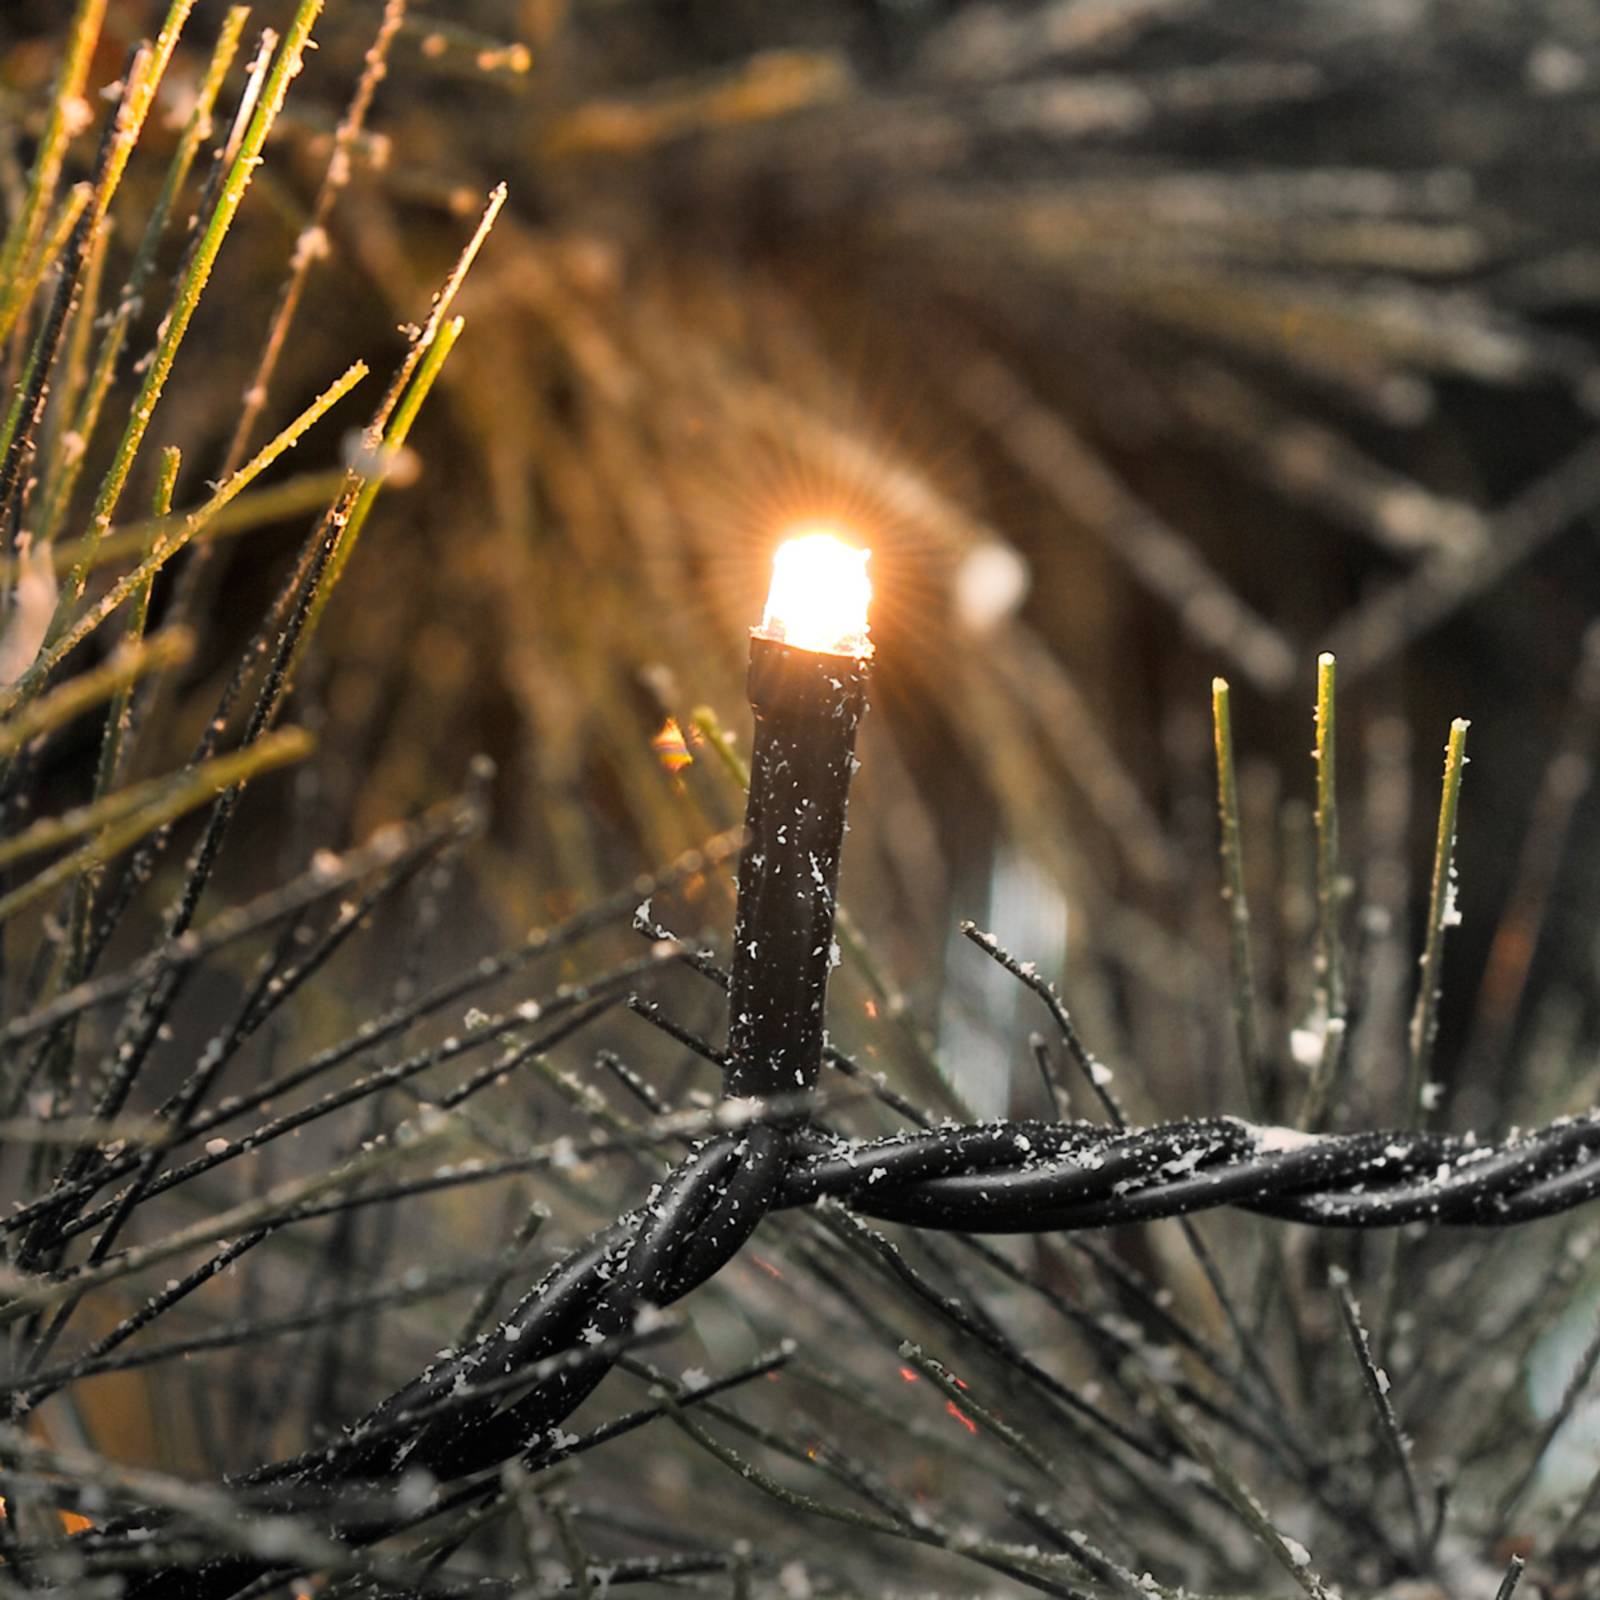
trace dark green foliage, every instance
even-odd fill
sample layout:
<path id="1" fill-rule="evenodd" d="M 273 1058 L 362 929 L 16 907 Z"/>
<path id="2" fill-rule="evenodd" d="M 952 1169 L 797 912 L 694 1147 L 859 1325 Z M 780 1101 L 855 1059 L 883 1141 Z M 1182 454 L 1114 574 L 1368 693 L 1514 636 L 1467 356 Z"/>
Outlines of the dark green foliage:
<path id="1" fill-rule="evenodd" d="M 774 536 L 792 519 L 847 519 L 873 544 L 880 665 L 851 820 L 823 1114 L 857 1136 L 898 1132 L 919 1114 L 1263 1115 L 1295 1129 L 1432 1124 L 1495 1137 L 1590 1107 L 1597 1018 L 1593 759 L 1600 726 L 1591 181 L 1600 36 L 1583 7 L 1538 3 L 674 4 L 289 5 L 78 3 L 0 15 L 0 527 L 7 561 L 0 638 L 0 1136 L 10 1416 L 0 1437 L 4 1586 L 101 1594 L 101 1578 L 216 1560 L 297 1559 L 323 1593 L 716 1592 L 1492 1596 L 1515 1550 L 1529 1556 L 1523 1593 L 1588 1594 L 1600 1556 L 1600 1486 L 1585 1392 L 1600 1354 L 1586 1212 L 1506 1232 L 1320 1233 L 1236 1214 L 1012 1241 L 886 1228 L 831 1203 L 770 1216 L 749 1249 L 660 1323 L 604 1348 L 622 1364 L 532 1464 L 465 1486 L 405 1479 L 374 1492 L 407 1527 L 370 1549 L 327 1539 L 372 1505 L 267 1502 L 231 1475 L 312 1449 L 511 1307 L 567 1246 L 633 1206 L 713 1117 L 738 786 L 744 650 Z M 1475 766 L 1439 821 L 1436 755 L 1452 715 L 1470 714 Z M 1205 684 L 1233 685 L 1220 861 Z M 1009 976 L 949 934 L 969 915 L 1039 964 Z M 1314 652 L 1339 657 L 1337 763 L 1330 664 L 1310 767 Z M 669 715 L 688 735 L 682 769 L 651 744 Z"/>

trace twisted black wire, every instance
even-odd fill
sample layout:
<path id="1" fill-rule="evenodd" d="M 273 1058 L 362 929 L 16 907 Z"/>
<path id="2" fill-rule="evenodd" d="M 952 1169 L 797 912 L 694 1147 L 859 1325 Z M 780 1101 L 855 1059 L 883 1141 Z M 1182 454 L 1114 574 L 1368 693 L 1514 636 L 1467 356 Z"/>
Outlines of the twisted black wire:
<path id="1" fill-rule="evenodd" d="M 653 1309 L 678 1300 L 727 1264 L 770 1211 L 832 1200 L 860 1214 L 919 1227 L 986 1233 L 1026 1233 L 1095 1228 L 1230 1207 L 1315 1226 L 1371 1228 L 1409 1224 L 1511 1226 L 1575 1207 L 1600 1194 L 1600 1116 L 1591 1113 L 1497 1142 L 1423 1131 L 1308 1135 L 1224 1117 L 1122 1131 L 1083 1122 L 943 1126 L 865 1142 L 764 1120 L 703 1140 L 631 1211 L 575 1249 L 528 1292 L 497 1328 L 460 1351 L 446 1353 L 327 1448 L 256 1471 L 236 1485 L 249 1500 L 352 1489 L 420 1469 L 443 1481 L 488 1473 L 516 1455 L 533 1467 L 554 1448 L 558 1425 L 603 1380 L 618 1347 Z M 240 1558 L 130 1586 L 129 1593 L 221 1599 L 269 1569 L 263 1562 Z M 380 1521 L 341 1530 L 361 1544 L 393 1530 Z M 519 1372 L 530 1374 L 526 1391 L 515 1390 Z"/>
<path id="2" fill-rule="evenodd" d="M 863 1144 L 810 1139 L 810 1150 L 790 1163 L 780 1204 L 802 1204 L 828 1195 L 865 1214 L 927 1228 L 996 1233 L 1064 1231 L 1146 1221 L 1228 1206 L 1316 1226 L 1378 1228 L 1409 1224 L 1500 1226 L 1525 1222 L 1577 1206 L 1600 1194 L 1600 1121 L 1593 1112 L 1491 1145 L 1474 1137 L 1414 1131 L 1310 1135 L 1220 1117 L 1120 1132 L 1089 1124 L 1004 1123 L 932 1130 Z"/>

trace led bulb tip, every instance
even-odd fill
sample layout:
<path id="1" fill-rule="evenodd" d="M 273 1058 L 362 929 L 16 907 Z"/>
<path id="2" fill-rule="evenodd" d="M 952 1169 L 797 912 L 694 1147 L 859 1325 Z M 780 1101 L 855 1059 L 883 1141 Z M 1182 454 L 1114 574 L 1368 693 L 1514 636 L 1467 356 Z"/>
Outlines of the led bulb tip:
<path id="1" fill-rule="evenodd" d="M 755 631 L 758 636 L 810 651 L 862 658 L 872 655 L 868 616 L 873 591 L 866 570 L 869 552 L 846 541 L 825 527 L 799 530 L 779 546 L 774 556 L 772 582 L 762 623 Z"/>

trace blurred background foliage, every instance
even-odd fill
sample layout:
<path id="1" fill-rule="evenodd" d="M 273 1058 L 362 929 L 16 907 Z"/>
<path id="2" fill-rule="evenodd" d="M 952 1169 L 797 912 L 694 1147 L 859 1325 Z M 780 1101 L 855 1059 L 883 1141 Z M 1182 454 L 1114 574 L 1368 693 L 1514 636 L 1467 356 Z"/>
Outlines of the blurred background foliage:
<path id="1" fill-rule="evenodd" d="M 1479 1072 L 1555 993 L 1594 1029 L 1595 800 L 1579 800 L 1548 896 L 1502 937 L 1499 986 L 1480 984 L 1563 728 L 1600 582 L 1592 517 L 1600 490 L 1591 340 L 1600 256 L 1586 183 L 1600 138 L 1593 11 L 1561 3 L 1298 7 L 1115 0 L 1052 4 L 481 4 L 406 19 L 350 187 L 336 205 L 272 402 L 274 419 L 305 401 L 341 351 L 382 349 L 425 297 L 492 181 L 509 180 L 512 206 L 466 295 L 478 335 L 466 342 L 416 443 L 425 468 L 351 575 L 314 695 L 328 751 L 318 806 L 349 835 L 432 800 L 480 749 L 499 762 L 484 913 L 511 925 L 562 911 L 737 816 L 737 798 L 704 763 L 674 775 L 651 746 L 664 717 L 707 703 L 742 736 L 742 628 L 758 613 L 771 544 L 795 519 L 838 518 L 873 547 L 880 660 L 846 883 L 890 986 L 927 1017 L 941 1004 L 947 931 L 959 914 L 1040 939 L 1117 1054 L 1184 1065 L 1149 1092 L 1166 1110 L 1236 1104 L 1218 1033 L 1198 1057 L 1194 1010 L 1220 957 L 1206 696 L 1214 671 L 1234 681 L 1258 922 L 1283 964 L 1268 981 L 1290 1024 L 1305 941 L 1305 717 L 1317 649 L 1340 655 L 1347 861 L 1408 876 L 1383 888 L 1404 944 L 1421 913 L 1437 760 L 1450 714 L 1476 723 L 1443 1059 Z M 335 4 L 171 399 L 165 425 L 195 466 L 221 458 L 263 318 L 327 162 L 327 143 L 377 18 L 372 5 Z M 57 7 L 12 7 L 3 70 L 19 104 L 49 76 Z M 1396 940 L 1373 936 L 1367 1068 L 1382 1106 Z M 262 593 L 290 546 L 267 533 L 226 547 L 227 594 Z M 132 0 L 111 7 L 102 72 L 154 17 Z M 174 80 L 191 83 L 219 7 L 200 6 Z M 969 1089 L 992 1110 L 1005 1105 L 1003 1051 L 970 1073 Z"/>
<path id="2" fill-rule="evenodd" d="M 981 1113 L 1037 1109 L 1027 1010 L 952 933 L 970 915 L 1063 984 L 1139 1119 L 1244 1106 L 1228 1018 L 1209 705 L 1212 675 L 1232 681 L 1257 958 L 1282 1106 L 1298 1104 L 1307 1069 L 1289 1043 L 1314 1006 L 1310 718 L 1316 652 L 1340 659 L 1340 798 L 1355 1039 L 1340 1121 L 1395 1116 L 1447 721 L 1474 722 L 1439 1065 L 1452 1118 L 1486 1128 L 1590 1102 L 1599 1014 L 1600 803 L 1588 781 L 1600 719 L 1600 390 L 1593 357 L 1600 295 L 1600 12 L 1565 0 L 1363 0 L 1293 7 L 1267 0 L 794 0 L 475 0 L 406 14 L 348 183 L 328 217 L 265 419 L 270 434 L 355 353 L 392 355 L 498 180 L 512 198 L 459 302 L 471 325 L 335 603 L 296 712 L 321 740 L 316 770 L 258 802 L 234 887 L 262 888 L 304 840 L 350 842 L 457 789 L 479 751 L 494 757 L 489 834 L 444 912 L 457 955 L 570 911 L 738 820 L 742 800 L 703 730 L 717 722 L 744 746 L 743 655 L 775 542 L 795 521 L 838 520 L 873 548 L 878 661 L 843 888 L 859 942 L 834 996 L 840 1041 L 924 1091 L 941 1079 Z M 333 0 L 161 411 L 161 442 L 182 445 L 189 489 L 221 470 L 279 284 L 304 231 L 380 6 Z M 216 543 L 200 649 L 140 757 L 154 771 L 180 760 L 295 547 L 300 522 Z M 0 185 L 13 195 L 57 65 L 66 7 L 13 0 L 0 18 Z M 129 208 L 149 203 L 223 9 L 200 0 L 129 183 Z M 160 8 L 113 0 L 93 76 L 107 82 Z M 90 735 L 52 750 L 49 781 L 71 800 L 93 762 Z M 727 890 L 707 879 L 678 922 L 726 931 Z M 298 450 L 297 473 L 339 466 L 340 441 L 323 433 Z M 691 763 L 659 736 L 674 717 Z"/>

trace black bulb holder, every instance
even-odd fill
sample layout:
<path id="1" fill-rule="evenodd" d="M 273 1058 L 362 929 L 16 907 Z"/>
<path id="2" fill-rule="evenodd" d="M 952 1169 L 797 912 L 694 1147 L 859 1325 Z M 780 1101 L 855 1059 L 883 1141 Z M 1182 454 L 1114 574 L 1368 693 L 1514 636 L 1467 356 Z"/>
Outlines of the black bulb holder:
<path id="1" fill-rule="evenodd" d="M 816 1085 L 822 1057 L 828 977 L 837 959 L 834 936 L 838 876 L 857 729 L 865 707 L 869 661 L 864 657 L 803 649 L 757 633 L 751 640 L 748 691 L 755 722 L 743 851 L 740 859 L 730 994 L 727 1093 L 734 1098 L 767 1098 L 805 1094 Z"/>

